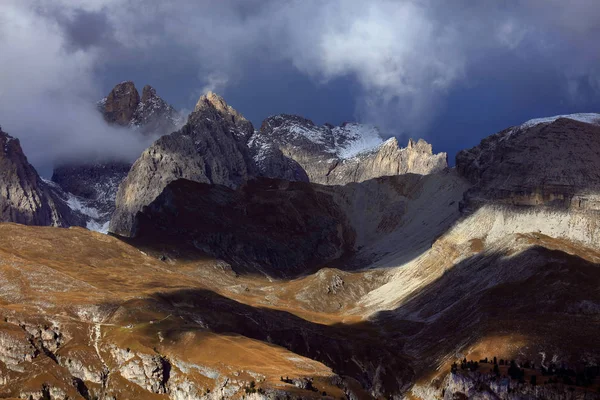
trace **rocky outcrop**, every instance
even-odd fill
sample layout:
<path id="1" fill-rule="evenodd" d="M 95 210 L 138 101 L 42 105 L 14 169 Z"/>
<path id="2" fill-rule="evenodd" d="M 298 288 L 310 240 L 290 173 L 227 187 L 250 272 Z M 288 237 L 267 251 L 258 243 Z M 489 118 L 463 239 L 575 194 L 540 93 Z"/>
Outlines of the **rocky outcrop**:
<path id="1" fill-rule="evenodd" d="M 582 210 L 600 210 L 600 126 L 587 120 L 583 121 L 562 117 L 555 119 L 534 120 L 519 126 L 507 129 L 482 140 L 478 146 L 458 153 L 456 159 L 456 167 L 459 173 L 473 183 L 474 187 L 464 194 L 463 209 L 473 209 L 484 203 L 523 206 L 543 206 Z"/>
<path id="2" fill-rule="evenodd" d="M 354 233 L 345 222 L 345 217 L 334 202 L 331 195 L 316 190 L 313 184 L 260 178 L 251 181 L 236 191 L 221 185 L 210 185 L 184 180 L 178 180 L 168 184 L 161 194 L 137 216 L 138 240 L 149 242 L 166 242 L 184 244 L 226 261 L 238 271 L 260 271 L 268 275 L 283 276 L 309 270 L 339 258 L 351 251 L 354 243 Z"/>
<path id="3" fill-rule="evenodd" d="M 99 107 L 103 114 L 107 122 L 116 124 L 126 126 L 132 121 L 140 101 L 140 96 L 133 82 L 127 81 L 116 85 L 107 97 L 100 102 Z"/>
<path id="4" fill-rule="evenodd" d="M 400 148 L 395 138 L 384 141 L 376 128 L 364 125 L 347 123 L 337 127 L 331 125 L 317 126 L 311 121 L 297 116 L 281 115 L 268 118 L 257 133 L 253 129 L 252 124 L 217 95 L 210 93 L 201 98 L 186 124 L 181 130 L 158 140 L 138 159 L 120 188 L 117 197 L 117 206 L 111 222 L 110 232 L 125 236 L 135 236 L 135 214 L 155 199 L 169 182 L 181 178 L 203 183 L 221 184 L 234 189 L 253 177 L 260 177 L 337 185 L 363 181 L 382 176 L 412 173 L 424 175 L 441 171 L 447 167 L 445 153 L 433 154 L 431 146 L 422 140 L 415 142 L 410 140 L 406 148 Z"/>
<path id="5" fill-rule="evenodd" d="M 180 128 L 184 123 L 184 117 L 180 114 L 170 105 L 160 97 L 157 94 L 155 89 L 148 85 L 143 87 L 141 99 L 129 124 L 138 128 L 144 134 L 157 136 L 167 134 Z"/>
<path id="6" fill-rule="evenodd" d="M 294 160 L 285 156 L 281 150 L 274 144 L 267 141 L 259 135 L 255 135 L 248 141 L 249 150 L 256 167 L 256 171 L 259 176 L 286 180 L 291 181 L 297 181 L 308 182 L 309 178 L 307 174 L 300 164 Z"/>
<path id="7" fill-rule="evenodd" d="M 186 125 L 178 131 L 162 137 L 142 153 L 141 157 L 134 163 L 127 177 L 120 185 L 116 201 L 116 209 L 110 224 L 110 231 L 123 236 L 135 236 L 135 214 L 151 203 L 161 193 L 168 183 L 181 178 L 203 183 L 212 183 L 234 188 L 245 182 L 255 174 L 254 164 L 247 146 L 247 142 L 253 132 L 252 124 L 231 107 L 220 97 L 210 92 L 200 98 Z"/>
<path id="8" fill-rule="evenodd" d="M 120 183 L 127 176 L 132 164 L 126 161 L 101 160 L 89 163 L 75 162 L 59 164 L 54 168 L 52 180 L 65 194 L 66 200 L 70 207 L 82 215 L 82 225 L 90 229 L 106 233 L 108 229 L 108 223 L 115 208 L 116 194 Z M 143 88 L 141 98 L 133 82 L 127 81 L 116 85 L 109 95 L 97 104 L 107 123 L 130 127 L 132 135 L 141 135 L 156 137 L 172 132 L 183 125 L 183 118 L 175 109 L 158 96 L 155 89 L 148 85 Z"/>
<path id="9" fill-rule="evenodd" d="M 432 397 L 450 400 L 461 398 L 469 399 L 474 398 L 484 400 L 506 400 L 539 399 L 557 400 L 564 399 L 583 399 L 595 400 L 600 399 L 600 394 L 592 391 L 576 391 L 574 387 L 560 384 L 533 385 L 528 382 L 519 382 L 508 377 L 496 377 L 496 375 L 477 372 L 458 372 L 449 374 L 445 381 L 445 385 L 441 392 L 427 393 L 433 395 Z M 418 389 L 412 392 L 422 398 L 424 393 L 420 393 Z"/>
<path id="10" fill-rule="evenodd" d="M 381 176 L 394 175 L 409 173 L 420 174 L 428 174 L 440 171 L 447 167 L 446 153 L 433 154 L 431 146 L 422 139 L 415 143 L 411 138 L 406 148 L 400 148 L 396 138 L 384 141 L 377 128 L 355 123 L 348 123 L 335 127 L 331 125 L 316 126 L 312 121 L 298 116 L 288 115 L 278 115 L 265 119 L 260 130 L 252 138 L 251 143 L 258 142 L 280 149 L 284 156 L 295 161 L 303 168 L 311 182 L 334 185 L 341 185 L 353 182 L 359 182 Z M 265 176 L 273 177 L 273 173 L 269 174 L 269 169 L 265 168 Z M 259 168 L 264 159 L 258 159 Z"/>
<path id="11" fill-rule="evenodd" d="M 154 135 L 158 136 L 169 133 L 179 128 L 184 122 L 182 116 L 170 105 L 157 95 L 156 90 L 147 84 L 143 89 L 141 98 L 133 82 L 129 81 L 125 81 L 115 86 L 108 96 L 99 102 L 98 106 L 104 117 L 108 123 L 138 128 L 143 134 Z"/>
<path id="12" fill-rule="evenodd" d="M 407 147 L 401 148 L 396 138 L 391 138 L 371 151 L 350 159 L 339 160 L 326 176 L 326 183 L 331 184 L 345 184 L 351 182 L 362 182 L 376 177 L 400 175 L 411 173 L 421 175 L 425 175 L 441 171 L 447 168 L 446 153 L 433 154 L 431 145 L 421 139 L 416 142 L 410 138 Z"/>
<path id="13" fill-rule="evenodd" d="M 130 164 L 121 162 L 112 162 L 103 164 L 63 165 L 55 168 L 51 180 L 57 184 L 66 191 L 82 198 L 92 200 L 97 202 L 97 209 L 103 213 L 114 211 L 114 202 L 119 184 L 126 176 L 131 166 Z"/>
<path id="14" fill-rule="evenodd" d="M 75 219 L 56 191 L 42 180 L 35 169 L 28 161 L 22 150 L 19 140 L 0 130 L 0 222 L 13 222 L 30 225 L 59 226 L 68 226 L 74 224 Z"/>
<path id="15" fill-rule="evenodd" d="M 116 194 L 120 183 L 126 177 L 131 165 L 128 163 L 115 161 L 103 163 L 85 164 L 67 164 L 55 167 L 51 180 L 65 192 L 67 203 L 71 208 L 77 210 L 84 215 L 85 222 L 83 225 L 89 229 L 106 233 L 108 229 L 108 223 L 115 208 Z"/>

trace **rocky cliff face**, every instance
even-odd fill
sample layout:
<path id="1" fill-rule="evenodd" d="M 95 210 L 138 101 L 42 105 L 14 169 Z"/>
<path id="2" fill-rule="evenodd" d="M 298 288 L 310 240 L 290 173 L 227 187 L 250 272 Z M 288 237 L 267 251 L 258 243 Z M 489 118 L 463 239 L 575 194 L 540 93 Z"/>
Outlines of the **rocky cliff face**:
<path id="1" fill-rule="evenodd" d="M 326 183 L 331 184 L 345 184 L 351 182 L 360 182 L 382 176 L 400 175 L 409 173 L 423 175 L 439 172 L 447 168 L 446 153 L 433 154 L 431 145 L 421 139 L 416 142 L 410 138 L 407 147 L 401 148 L 396 138 L 391 138 L 372 150 L 349 159 L 338 160 L 336 164 L 326 177 Z"/>
<path id="2" fill-rule="evenodd" d="M 115 207 L 116 194 L 120 183 L 126 176 L 131 167 L 130 163 L 118 162 L 109 162 L 105 163 L 85 164 L 74 164 L 58 166 L 54 170 L 51 180 L 65 192 L 71 207 L 77 209 L 86 216 L 86 228 L 106 233 L 108 229 L 108 223 Z"/>
<path id="3" fill-rule="evenodd" d="M 203 183 L 214 183 L 234 188 L 254 177 L 262 177 L 337 185 L 368 180 L 375 177 L 411 173 L 423 175 L 441 171 L 447 167 L 445 153 L 433 155 L 431 145 L 421 140 L 417 142 L 410 140 L 407 148 L 400 148 L 396 139 L 384 141 L 376 128 L 358 124 L 347 124 L 337 127 L 326 125 L 318 127 L 308 120 L 297 116 L 283 115 L 271 117 L 264 121 L 260 130 L 255 132 L 250 122 L 217 95 L 210 93 L 201 98 L 185 126 L 179 131 L 156 141 L 138 160 L 120 189 L 117 198 L 117 209 L 112 218 L 110 231 L 125 236 L 133 236 L 135 214 L 155 199 L 169 182 L 181 178 Z"/>
<path id="4" fill-rule="evenodd" d="M 331 195 L 322 192 L 313 184 L 261 178 L 248 182 L 236 191 L 221 185 L 212 185 L 183 180 L 179 180 L 169 183 L 160 195 L 137 215 L 138 239 L 148 242 L 159 241 L 177 243 L 183 247 L 196 248 L 210 255 L 227 261 L 238 272 L 247 271 L 276 276 L 287 276 L 304 273 L 337 259 L 352 250 L 354 243 L 354 233 Z"/>
<path id="5" fill-rule="evenodd" d="M 342 185 L 351 182 L 359 182 L 380 176 L 404 174 L 406 173 L 427 174 L 440 171 L 447 167 L 446 153 L 433 154 L 431 146 L 421 139 L 416 143 L 411 139 L 406 148 L 400 148 L 396 138 L 384 141 L 377 128 L 350 122 L 337 127 L 330 125 L 317 126 L 311 121 L 301 117 L 290 115 L 279 115 L 268 118 L 264 121 L 259 132 L 253 136 L 252 141 L 265 143 L 282 151 L 283 155 L 297 162 L 306 172 L 311 182 L 326 184 Z"/>
<path id="6" fill-rule="evenodd" d="M 99 104 L 100 111 L 102 111 L 107 122 L 116 124 L 126 126 L 134 119 L 134 115 L 140 102 L 140 96 L 133 82 L 127 81 L 116 85 L 106 98 L 102 99 Z"/>
<path id="7" fill-rule="evenodd" d="M 123 236 L 131 236 L 135 233 L 134 220 L 135 214 L 155 199 L 170 182 L 182 178 L 198 182 L 219 184 L 232 188 L 237 187 L 255 175 L 255 167 L 246 143 L 253 132 L 252 124 L 215 94 L 210 93 L 201 97 L 187 123 L 181 130 L 160 138 L 149 147 L 134 164 L 126 179 L 121 183 L 116 200 L 116 210 L 111 220 L 110 231 Z"/>
<path id="8" fill-rule="evenodd" d="M 0 222 L 13 222 L 30 225 L 57 226 L 69 226 L 75 221 L 69 210 L 56 192 L 40 178 L 33 166 L 29 163 L 21 148 L 19 140 L 12 137 L 0 129 Z"/>
<path id="9" fill-rule="evenodd" d="M 65 193 L 64 197 L 71 208 L 83 215 L 84 221 L 83 225 L 91 229 L 103 232 L 108 232 L 108 223 L 115 208 L 116 194 L 120 183 L 126 176 L 131 167 L 130 163 L 122 161 L 109 161 L 99 160 L 92 163 L 76 163 L 60 164 L 53 170 L 52 181 Z M 148 85 L 143 88 L 141 98 L 133 82 L 128 81 L 116 85 L 107 97 L 101 100 L 98 104 L 99 109 L 108 123 L 129 127 L 132 135 L 143 135 L 155 137 L 170 133 L 183 125 L 183 117 L 171 106 L 158 96 L 155 89 Z"/>
<path id="10" fill-rule="evenodd" d="M 545 206 L 584 210 L 600 210 L 600 118 L 599 114 L 595 120 L 588 114 L 574 115 L 528 121 L 523 125 L 507 129 L 485 139 L 477 146 L 471 149 L 462 151 L 456 156 L 456 167 L 460 174 L 472 182 L 475 186 L 465 194 L 463 205 L 469 210 L 485 203 L 492 203 L 523 206 Z"/>
<path id="11" fill-rule="evenodd" d="M 170 105 L 157 95 L 156 90 L 147 84 L 143 89 L 141 98 L 133 82 L 127 81 L 116 85 L 106 98 L 102 99 L 97 105 L 108 123 L 137 128 L 144 134 L 155 136 L 160 136 L 174 131 L 183 125 L 184 121 L 182 116 Z"/>

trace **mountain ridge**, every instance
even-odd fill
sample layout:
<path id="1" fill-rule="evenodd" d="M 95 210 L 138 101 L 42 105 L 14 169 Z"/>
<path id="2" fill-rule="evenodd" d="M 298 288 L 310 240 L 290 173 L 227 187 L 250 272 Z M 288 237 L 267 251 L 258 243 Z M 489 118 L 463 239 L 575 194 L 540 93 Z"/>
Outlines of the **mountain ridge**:
<path id="1" fill-rule="evenodd" d="M 258 398 L 441 399 L 600 399 L 600 350 L 596 344 L 600 321 L 600 227 L 595 197 L 599 188 L 600 130 L 593 115 L 536 119 L 494 134 L 458 154 L 455 168 L 447 168 L 445 154 L 434 154 L 429 143 L 411 140 L 402 149 L 395 138 L 384 141 L 376 130 L 353 124 L 319 127 L 298 116 L 272 117 L 262 133 L 215 93 L 202 96 L 184 128 L 157 139 L 136 162 L 119 188 L 111 236 L 87 230 L 0 224 L 0 279 L 7 283 L 0 288 L 0 397 L 41 399 L 137 398 L 191 400 Z M 58 205 L 114 189 L 114 184 L 89 188 L 102 182 L 93 172 L 76 167 L 62 172 L 67 193 L 38 177 L 15 140 L 0 132 L 2 184 L 6 182 Z M 0 190 L 0 205 L 14 197 Z M 114 106 L 116 117 L 129 113 Z"/>

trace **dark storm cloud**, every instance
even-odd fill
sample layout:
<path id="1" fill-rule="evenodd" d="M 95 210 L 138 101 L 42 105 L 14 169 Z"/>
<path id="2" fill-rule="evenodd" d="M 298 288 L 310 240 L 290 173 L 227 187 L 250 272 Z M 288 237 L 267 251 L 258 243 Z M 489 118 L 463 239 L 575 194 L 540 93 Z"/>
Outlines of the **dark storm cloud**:
<path id="1" fill-rule="evenodd" d="M 30 144 L 32 158 L 41 163 L 63 155 L 54 150 L 36 151 L 40 125 L 51 129 L 42 136 L 48 140 L 69 137 L 77 143 L 71 150 L 104 148 L 106 131 L 97 118 L 92 102 L 106 93 L 106 81 L 131 79 L 155 85 L 172 102 L 192 108 L 192 99 L 208 89 L 224 92 L 242 112 L 264 113 L 266 109 L 303 112 L 313 110 L 315 120 L 332 120 L 325 115 L 349 115 L 381 126 L 391 134 L 411 133 L 442 142 L 454 133 L 448 126 L 465 126 L 452 115 L 493 121 L 511 111 L 515 119 L 555 109 L 560 102 L 562 110 L 595 105 L 600 84 L 600 5 L 594 0 L 520 0 L 508 2 L 491 1 L 392 0 L 292 0 L 270 1 L 248 0 L 147 2 L 142 0 L 4 0 L 0 5 L 0 51 L 12 57 L 14 67 L 8 67 L 0 77 L 0 121 Z M 122 149 L 138 149 L 134 144 L 104 149 L 108 153 Z M 61 116 L 60 109 L 75 110 L 67 123 Z M 490 100 L 486 111 L 477 106 L 477 97 Z M 303 104 L 292 102 L 292 98 L 303 98 Z M 523 106 L 512 110 L 512 104 Z"/>
<path id="2" fill-rule="evenodd" d="M 118 44 L 114 38 L 113 34 L 114 28 L 110 23 L 105 12 L 99 11 L 88 11 L 77 9 L 72 12 L 68 17 L 60 14 L 56 16 L 57 20 L 66 34 L 68 42 L 74 49 L 87 49 L 93 46 L 109 48 Z"/>

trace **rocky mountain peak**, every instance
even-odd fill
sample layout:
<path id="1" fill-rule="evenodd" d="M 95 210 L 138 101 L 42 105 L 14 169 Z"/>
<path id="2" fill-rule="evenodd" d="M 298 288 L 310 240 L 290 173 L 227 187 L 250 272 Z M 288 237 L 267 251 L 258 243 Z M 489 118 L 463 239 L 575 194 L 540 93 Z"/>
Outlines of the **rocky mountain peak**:
<path id="1" fill-rule="evenodd" d="M 149 85 L 145 85 L 142 91 L 142 93 L 141 102 L 146 103 L 151 99 L 154 98 L 158 97 L 156 91 L 153 87 Z"/>
<path id="2" fill-rule="evenodd" d="M 7 133 L 3 131 L 0 126 L 0 146 L 3 150 L 3 153 L 0 154 L 0 157 L 7 157 L 16 153 L 20 151 L 20 145 L 19 140 L 11 136 Z"/>
<path id="3" fill-rule="evenodd" d="M 572 117 L 563 116 L 532 120 L 521 125 L 507 129 L 483 139 L 478 146 L 459 152 L 456 157 L 456 166 L 459 173 L 476 185 L 465 194 L 463 206 L 471 210 L 483 203 L 495 203 L 522 206 L 543 206 L 599 210 L 600 170 L 600 128 L 595 121 L 600 121 L 597 114 L 595 119 L 581 118 L 592 114 L 577 114 Z"/>
<path id="4" fill-rule="evenodd" d="M 158 136 L 174 131 L 183 125 L 184 121 L 183 117 L 170 105 L 158 95 L 155 89 L 149 85 L 144 86 L 141 98 L 133 81 L 126 81 L 116 85 L 111 91 L 107 97 L 101 100 L 98 104 L 100 110 L 103 114 L 106 121 L 113 124 L 132 127 L 137 129 L 142 133 L 147 135 Z"/>
<path id="5" fill-rule="evenodd" d="M 413 150 L 420 153 L 432 155 L 433 153 L 432 149 L 432 145 L 428 143 L 424 140 L 420 138 L 416 143 L 411 137 L 408 142 L 407 147 L 408 149 Z"/>
<path id="6" fill-rule="evenodd" d="M 209 93 L 200 98 L 193 113 L 189 116 L 188 121 L 181 129 L 168 135 L 164 135 L 143 152 L 140 158 L 135 162 L 126 178 L 120 185 L 116 199 L 116 209 L 111 219 L 109 231 L 124 236 L 135 236 L 135 214 L 154 200 L 170 182 L 182 178 L 202 183 L 217 184 L 235 188 L 244 183 L 255 174 L 255 167 L 247 143 L 253 132 L 253 125 L 215 93 Z"/>
<path id="7" fill-rule="evenodd" d="M 222 97 L 217 94 L 212 92 L 208 92 L 207 94 L 201 96 L 198 101 L 195 107 L 195 112 L 199 112 L 208 109 L 213 109 L 220 113 L 224 115 L 228 115 L 232 117 L 232 121 L 235 122 L 235 119 L 246 121 L 242 114 L 237 111 L 232 107 L 226 103 L 226 102 Z"/>
<path id="8" fill-rule="evenodd" d="M 0 127 L 0 222 L 13 222 L 31 225 L 69 226 L 69 211 L 58 196 L 40 177 L 35 169 L 28 161 L 20 145 L 19 140 L 7 134 Z"/>
<path id="9" fill-rule="evenodd" d="M 264 120 L 261 126 L 261 131 L 269 132 L 276 128 L 280 127 L 287 124 L 294 124 L 307 127 L 319 129 L 312 120 L 306 118 L 298 115 L 288 114 L 280 114 L 278 115 L 270 116 Z M 332 129 L 335 127 L 331 124 L 325 124 L 323 128 Z"/>
<path id="10" fill-rule="evenodd" d="M 82 215 L 78 224 L 104 232 L 108 229 L 108 221 L 114 210 L 116 194 L 120 183 L 126 176 L 131 166 L 130 162 L 108 159 L 101 159 L 88 162 L 68 162 L 55 165 L 50 185 L 55 189 L 62 189 L 67 204 L 74 213 Z M 116 85 L 106 97 L 97 104 L 100 111 L 108 123 L 130 128 L 130 134 L 135 135 L 159 136 L 173 132 L 183 125 L 184 120 L 178 112 L 158 95 L 155 89 L 150 84 L 143 87 L 141 96 L 132 81 L 125 81 Z"/>
<path id="11" fill-rule="evenodd" d="M 195 119 L 205 118 L 205 120 L 211 120 L 216 119 L 220 121 L 224 121 L 225 124 L 232 124 L 236 128 L 235 130 L 237 135 L 242 135 L 239 137 L 245 141 L 247 141 L 254 131 L 254 129 L 251 122 L 246 119 L 242 114 L 226 103 L 222 97 L 212 92 L 208 92 L 208 93 L 200 97 L 195 107 L 193 115 Z"/>
<path id="12" fill-rule="evenodd" d="M 129 81 L 125 81 L 116 85 L 102 103 L 104 116 L 107 122 L 125 126 L 129 125 L 133 118 L 140 102 L 140 96 L 133 82 Z"/>
<path id="13" fill-rule="evenodd" d="M 338 126 L 327 124 L 318 127 L 311 120 L 295 115 L 281 114 L 267 118 L 263 123 L 260 130 L 253 137 L 252 143 L 259 142 L 267 143 L 281 150 L 284 155 L 297 162 L 306 172 L 311 182 L 327 184 L 345 184 L 351 182 L 358 182 L 380 176 L 408 173 L 427 174 L 443 170 L 447 165 L 445 153 L 433 154 L 431 145 L 423 140 L 415 141 L 411 139 L 407 148 L 401 148 L 395 138 L 385 141 L 378 128 L 365 124 L 346 122 Z"/>
<path id="14" fill-rule="evenodd" d="M 399 148 L 401 147 L 396 137 L 392 137 L 388 139 L 380 146 L 383 147 L 395 148 Z M 412 148 L 412 144 L 411 143 L 412 139 L 409 139 L 408 145 L 407 148 Z"/>

